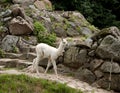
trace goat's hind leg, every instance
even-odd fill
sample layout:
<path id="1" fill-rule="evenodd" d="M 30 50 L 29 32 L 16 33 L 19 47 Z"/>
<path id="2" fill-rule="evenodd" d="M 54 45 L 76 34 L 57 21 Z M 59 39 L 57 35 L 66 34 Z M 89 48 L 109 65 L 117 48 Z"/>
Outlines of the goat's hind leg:
<path id="1" fill-rule="evenodd" d="M 36 59 L 37 58 L 33 59 L 33 64 L 32 65 L 27 67 L 28 68 L 26 68 L 21 71 L 29 72 L 33 73 L 35 70 L 35 63 Z"/>
<path id="2" fill-rule="evenodd" d="M 29 72 L 33 72 L 31 73 L 35 72 L 36 68 L 35 65 L 36 61 L 36 57 L 34 60 L 33 58 L 33 62 L 32 66 L 30 66 Z"/>
<path id="3" fill-rule="evenodd" d="M 39 68 L 38 64 L 39 66 L 40 57 L 36 57 L 34 64 L 34 67 L 37 73 L 37 75 L 41 74 L 39 72 Z"/>

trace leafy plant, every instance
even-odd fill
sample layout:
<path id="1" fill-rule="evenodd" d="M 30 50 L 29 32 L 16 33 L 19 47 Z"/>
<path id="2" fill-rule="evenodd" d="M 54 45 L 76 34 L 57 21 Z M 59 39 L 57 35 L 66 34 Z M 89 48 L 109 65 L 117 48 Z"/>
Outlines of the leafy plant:
<path id="1" fill-rule="evenodd" d="M 37 37 L 38 42 L 42 43 L 40 42 L 46 43 L 50 45 L 54 45 L 54 43 L 56 40 L 56 34 L 54 33 L 49 33 L 45 27 L 39 22 L 36 21 L 34 24 L 34 33 Z"/>
<path id="2" fill-rule="evenodd" d="M 18 53 L 19 51 L 19 49 L 14 45 L 11 47 L 13 48 L 12 52 L 14 53 Z"/>

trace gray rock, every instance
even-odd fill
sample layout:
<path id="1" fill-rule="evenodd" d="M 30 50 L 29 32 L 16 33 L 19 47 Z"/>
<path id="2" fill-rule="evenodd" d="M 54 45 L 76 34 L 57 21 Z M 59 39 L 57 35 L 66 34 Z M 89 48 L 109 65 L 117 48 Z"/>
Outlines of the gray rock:
<path id="1" fill-rule="evenodd" d="M 58 37 L 66 37 L 67 36 L 65 30 L 61 27 L 56 27 L 54 30 L 54 31 Z"/>
<path id="2" fill-rule="evenodd" d="M 111 90 L 118 91 L 118 93 L 119 93 L 120 89 L 120 75 L 114 75 L 114 73 L 111 77 L 111 83 L 109 80 L 109 74 L 106 75 L 105 74 L 103 78 L 98 80 L 97 82 L 96 80 L 97 86 L 98 84 L 101 88 L 108 89 L 109 85 L 109 81 L 110 83 L 110 88 Z"/>
<path id="3" fill-rule="evenodd" d="M 89 70 L 88 69 L 84 69 L 80 68 L 80 70 L 79 68 L 76 74 L 76 77 L 79 78 L 79 79 L 89 83 L 93 83 L 94 82 L 96 78 L 94 74 Z"/>
<path id="4" fill-rule="evenodd" d="M 94 45 L 93 43 L 91 48 L 95 50 L 98 46 L 98 43 L 96 42 L 94 42 Z"/>
<path id="5" fill-rule="evenodd" d="M 93 35 L 92 34 L 92 31 L 86 27 L 82 27 L 81 30 L 82 35 L 89 36 Z"/>
<path id="6" fill-rule="evenodd" d="M 12 19 L 10 23 L 9 24 L 9 29 L 11 34 L 16 35 L 25 35 L 30 34 L 33 30 L 33 26 L 32 28 L 31 23 L 30 25 L 27 21 L 20 17 L 19 17 Z"/>
<path id="7" fill-rule="evenodd" d="M 104 61 L 101 59 L 95 59 L 91 61 L 90 64 L 90 68 L 91 70 L 95 70 L 99 68 L 103 63 Z"/>
<path id="8" fill-rule="evenodd" d="M 97 78 L 100 78 L 104 75 L 103 72 L 102 72 L 98 70 L 94 72 Z"/>
<path id="9" fill-rule="evenodd" d="M 8 9 L 4 12 L 1 12 L 0 15 L 0 17 L 4 17 L 2 18 L 10 16 L 12 12 L 10 9 Z"/>
<path id="10" fill-rule="evenodd" d="M 64 57 L 64 64 L 71 67 L 75 68 L 79 68 L 81 66 L 85 63 L 87 62 L 87 50 L 83 49 L 81 50 L 77 47 L 71 47 L 65 52 Z"/>
<path id="11" fill-rule="evenodd" d="M 15 59 L 19 58 L 22 54 L 10 53 L 5 53 L 5 58 Z"/>
<path id="12" fill-rule="evenodd" d="M 90 38 L 88 38 L 85 40 L 85 44 L 90 47 L 92 46 L 93 42 L 94 41 Z"/>
<path id="13" fill-rule="evenodd" d="M 76 28 L 76 24 L 73 22 L 69 22 L 69 25 L 71 25 L 71 27 Z"/>
<path id="14" fill-rule="evenodd" d="M 5 22 L 9 21 L 13 18 L 11 17 L 6 17 L 5 19 L 4 17 L 2 21 Z"/>
<path id="15" fill-rule="evenodd" d="M 118 39 L 120 39 L 119 36 L 120 38 L 120 32 L 118 28 L 114 26 L 107 28 L 105 28 L 95 34 L 91 37 L 94 41 L 101 39 L 107 36 L 107 35 L 111 35 Z"/>
<path id="16" fill-rule="evenodd" d="M 33 60 L 36 56 L 36 54 L 34 53 L 25 53 L 19 56 L 19 58 L 23 60 L 33 61 Z M 28 59 L 27 57 L 28 55 Z"/>
<path id="17" fill-rule="evenodd" d="M 27 16 L 23 7 L 21 7 L 17 4 L 16 4 L 12 6 L 12 17 L 15 18 L 19 16 L 23 18 L 25 20 L 31 25 L 31 26 L 33 30 L 33 19 Z"/>
<path id="18" fill-rule="evenodd" d="M 8 51 L 12 51 L 13 50 L 13 46 L 16 46 L 17 43 L 19 38 L 17 36 L 7 35 L 2 41 L 2 45 L 1 45 L 3 50 Z"/>
<path id="19" fill-rule="evenodd" d="M 102 41 L 98 47 L 96 51 L 96 53 L 100 58 L 107 59 L 111 59 L 112 58 L 116 61 L 120 62 L 120 41 L 112 36 L 110 35 L 109 35 L 105 37 Z"/>
<path id="20" fill-rule="evenodd" d="M 68 74 L 72 73 L 71 69 L 70 68 L 65 66 L 62 64 L 58 64 L 57 69 L 59 72 L 60 73 L 64 74 Z"/>
<path id="21" fill-rule="evenodd" d="M 34 52 L 35 53 L 35 45 L 37 45 L 37 38 L 35 36 L 27 36 L 27 39 L 24 38 L 23 37 L 20 37 L 19 41 L 17 42 L 17 46 L 22 54 L 23 53 L 26 54 L 26 55 L 29 54 L 31 52 L 33 53 Z M 27 58 L 27 56 L 25 56 Z M 31 54 L 30 54 L 31 55 Z M 33 58 L 33 57 L 32 58 Z M 28 58 L 29 59 L 29 58 Z M 31 59 L 31 58 L 30 58 Z"/>
<path id="22" fill-rule="evenodd" d="M 79 32 L 76 30 L 70 27 L 70 28 L 67 29 L 67 35 L 72 37 L 75 36 L 79 36 Z"/>
<path id="23" fill-rule="evenodd" d="M 120 67 L 118 63 L 104 62 L 106 63 L 103 63 L 102 67 L 101 65 L 101 70 L 104 72 L 110 73 L 110 69 L 111 71 L 111 73 L 120 73 Z"/>
<path id="24" fill-rule="evenodd" d="M 25 60 L 15 59 L 3 58 L 5 59 L 0 59 L 0 65 L 5 65 L 5 67 L 10 68 L 15 68 L 15 67 L 20 69 L 26 67 L 30 66 L 32 63 L 33 62 L 29 62 Z"/>

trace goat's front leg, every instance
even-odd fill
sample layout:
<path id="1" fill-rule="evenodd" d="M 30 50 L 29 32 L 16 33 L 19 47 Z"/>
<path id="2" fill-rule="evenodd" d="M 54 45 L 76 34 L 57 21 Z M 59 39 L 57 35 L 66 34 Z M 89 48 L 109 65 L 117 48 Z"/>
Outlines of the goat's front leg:
<path id="1" fill-rule="evenodd" d="M 57 68 L 56 63 L 54 59 L 52 62 L 55 73 L 58 79 Z"/>
<path id="2" fill-rule="evenodd" d="M 48 62 L 47 67 L 44 73 L 46 74 L 51 64 L 51 61 L 49 59 Z"/>

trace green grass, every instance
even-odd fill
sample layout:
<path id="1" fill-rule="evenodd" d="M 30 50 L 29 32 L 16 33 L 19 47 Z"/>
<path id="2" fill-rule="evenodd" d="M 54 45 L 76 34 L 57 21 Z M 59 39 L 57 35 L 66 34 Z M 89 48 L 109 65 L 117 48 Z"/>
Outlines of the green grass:
<path id="1" fill-rule="evenodd" d="M 35 78 L 29 77 L 25 75 L 0 75 L 0 93 L 84 93 L 79 90 L 76 90 L 66 86 L 65 84 L 61 84 L 56 82 L 53 82 L 46 80 Z"/>

